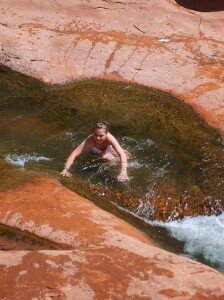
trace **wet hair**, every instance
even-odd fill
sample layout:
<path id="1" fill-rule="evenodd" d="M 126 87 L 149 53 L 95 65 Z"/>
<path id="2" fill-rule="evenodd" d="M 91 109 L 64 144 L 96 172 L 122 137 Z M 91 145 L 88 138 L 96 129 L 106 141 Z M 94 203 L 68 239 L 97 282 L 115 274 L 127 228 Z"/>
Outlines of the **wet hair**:
<path id="1" fill-rule="evenodd" d="M 104 121 L 100 121 L 102 122 L 96 122 L 93 127 L 93 131 L 94 131 L 98 129 L 104 129 L 107 133 L 109 130 L 109 126 L 108 122 Z"/>

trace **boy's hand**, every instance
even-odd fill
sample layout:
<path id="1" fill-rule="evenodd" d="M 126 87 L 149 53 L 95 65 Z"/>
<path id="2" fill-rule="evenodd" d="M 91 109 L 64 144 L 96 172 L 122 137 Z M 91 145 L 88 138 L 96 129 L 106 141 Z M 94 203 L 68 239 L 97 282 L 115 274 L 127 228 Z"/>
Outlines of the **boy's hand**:
<path id="1" fill-rule="evenodd" d="M 127 172 L 125 171 L 126 172 L 122 171 L 117 177 L 117 181 L 120 183 L 124 183 L 128 178 Z"/>
<path id="2" fill-rule="evenodd" d="M 61 176 L 66 177 L 71 177 L 72 175 L 68 170 L 64 169 L 60 174 Z"/>

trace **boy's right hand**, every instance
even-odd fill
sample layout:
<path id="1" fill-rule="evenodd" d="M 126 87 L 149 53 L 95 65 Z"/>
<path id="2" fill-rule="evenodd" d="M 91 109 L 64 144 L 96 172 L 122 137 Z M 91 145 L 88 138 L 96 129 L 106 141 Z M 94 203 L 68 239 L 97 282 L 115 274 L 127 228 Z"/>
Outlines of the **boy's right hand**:
<path id="1" fill-rule="evenodd" d="M 71 177 L 72 175 L 68 170 L 64 169 L 60 174 L 61 176 L 66 177 Z"/>

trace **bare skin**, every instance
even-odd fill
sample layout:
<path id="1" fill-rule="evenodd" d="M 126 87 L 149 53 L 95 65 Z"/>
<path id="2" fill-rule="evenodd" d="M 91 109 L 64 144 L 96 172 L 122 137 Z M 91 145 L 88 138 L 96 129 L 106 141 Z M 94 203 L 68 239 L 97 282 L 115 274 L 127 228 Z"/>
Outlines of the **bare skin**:
<path id="1" fill-rule="evenodd" d="M 117 181 L 122 183 L 128 179 L 127 172 L 127 157 L 125 152 L 120 145 L 114 136 L 108 132 L 104 129 L 96 129 L 90 136 L 79 145 L 75 148 L 66 161 L 64 170 L 59 174 L 65 177 L 70 177 L 73 175 L 69 171 L 69 169 L 72 165 L 77 156 L 90 150 L 94 148 L 101 150 L 100 156 L 105 159 L 111 160 L 116 159 L 112 152 L 107 150 L 109 145 L 113 147 L 120 159 L 121 167 L 119 175 L 117 177 Z"/>

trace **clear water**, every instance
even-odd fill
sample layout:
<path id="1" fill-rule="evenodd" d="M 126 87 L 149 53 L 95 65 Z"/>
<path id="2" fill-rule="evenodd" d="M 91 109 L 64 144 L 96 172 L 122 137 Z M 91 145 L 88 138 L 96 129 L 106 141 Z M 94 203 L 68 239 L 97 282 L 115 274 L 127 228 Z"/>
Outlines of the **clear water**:
<path id="1" fill-rule="evenodd" d="M 131 86 L 127 90 L 122 82 L 118 84 L 100 81 L 86 81 L 72 85 L 56 87 L 50 87 L 7 70 L 3 70 L 3 75 L 0 79 L 1 90 L 0 97 L 0 158 L 13 165 L 17 165 L 21 175 L 30 170 L 38 170 L 58 177 L 67 157 L 78 143 L 90 134 L 92 123 L 97 119 L 108 119 L 112 125 L 111 131 L 118 139 L 123 148 L 129 151 L 131 155 L 128 166 L 130 180 L 123 184 L 117 184 L 116 177 L 119 171 L 119 162 L 109 163 L 95 156 L 88 157 L 84 156 L 77 159 L 71 170 L 75 175 L 72 180 L 61 180 L 63 184 L 94 201 L 103 208 L 117 214 L 157 240 L 165 248 L 173 252 L 185 254 L 223 270 L 222 260 L 223 256 L 220 245 L 224 246 L 222 240 L 223 212 L 224 162 L 224 145 L 222 137 L 218 133 L 204 125 L 200 119 L 185 106 L 169 95 L 138 86 Z M 205 233 L 209 231 L 219 238 L 214 239 Z M 217 214 L 221 216 L 196 216 L 202 214 Z M 115 205 L 119 207 L 121 213 L 114 210 Z M 1 179 L 4 184 L 6 177 L 2 175 Z M 128 114 L 123 113 L 124 106 Z M 188 214 L 196 217 L 187 218 Z"/>
<path id="2" fill-rule="evenodd" d="M 162 151 L 157 149 L 156 145 L 149 139 L 136 140 L 132 138 L 124 137 L 120 139 L 120 145 L 132 152 L 132 157 L 128 163 L 128 169 L 130 180 L 126 184 L 122 186 L 122 190 L 126 190 L 135 192 L 138 188 L 139 198 L 139 205 L 131 212 L 135 217 L 143 219 L 150 227 L 153 226 L 157 232 L 154 237 L 159 238 L 161 228 L 165 228 L 173 238 L 181 242 L 177 246 L 178 250 L 192 258 L 206 263 L 224 272 L 224 212 L 218 216 L 207 216 L 189 217 L 179 220 L 165 222 L 157 221 L 150 221 L 150 218 L 153 213 L 153 208 L 147 200 L 154 195 L 153 187 L 157 185 L 161 178 L 165 178 L 169 173 L 172 163 L 167 155 L 163 155 Z M 109 187 L 117 185 L 116 180 L 116 175 L 118 171 L 118 167 L 116 163 L 111 165 L 111 163 L 104 162 L 97 157 L 82 158 L 75 165 L 72 172 L 89 182 L 100 185 L 99 195 L 102 200 L 106 192 Z M 37 147 L 40 152 L 33 155 L 26 153 L 19 154 L 11 153 L 5 156 L 6 161 L 24 168 L 30 164 L 39 162 L 44 163 L 53 168 L 57 165 L 60 169 L 64 161 L 64 157 L 57 158 L 58 148 L 51 149 L 54 159 L 47 157 L 49 151 L 46 151 L 45 145 L 38 144 L 38 147 L 28 145 L 29 149 L 37 151 Z M 79 142 L 80 137 L 70 132 L 67 132 L 58 138 L 65 141 L 69 144 L 71 149 Z M 141 176 L 141 180 L 139 180 L 139 172 L 144 173 L 145 177 Z M 169 236 L 166 232 L 162 231 L 162 236 Z M 174 242 L 169 238 L 166 242 Z M 23 150 L 28 151 L 24 145 Z M 121 206 L 120 209 L 125 209 Z"/>
<path id="3" fill-rule="evenodd" d="M 29 162 L 49 161 L 53 159 L 49 158 L 39 155 L 33 153 L 33 155 L 32 155 L 25 153 L 20 155 L 16 154 L 12 154 L 10 153 L 6 155 L 5 156 L 5 160 L 9 163 L 13 165 L 19 166 L 22 168 L 24 168 L 25 164 L 26 164 Z"/>

